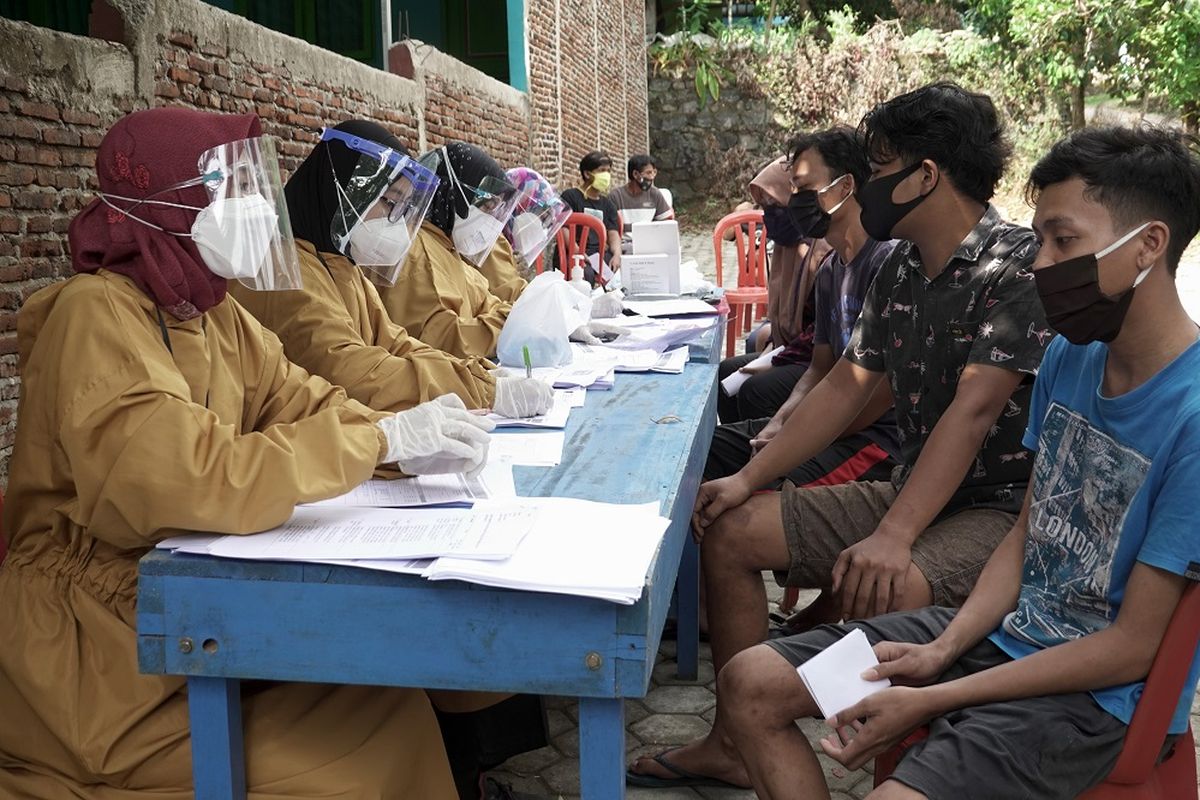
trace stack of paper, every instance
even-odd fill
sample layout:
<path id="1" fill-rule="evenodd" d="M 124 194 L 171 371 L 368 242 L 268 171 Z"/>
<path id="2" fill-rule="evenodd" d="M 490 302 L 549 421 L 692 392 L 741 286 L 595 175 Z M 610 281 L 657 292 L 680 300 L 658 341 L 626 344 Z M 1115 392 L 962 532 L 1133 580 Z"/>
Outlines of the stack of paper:
<path id="1" fill-rule="evenodd" d="M 508 427 L 523 427 L 561 429 L 565 427 L 572 409 L 572 398 L 555 391 L 553 407 L 546 413 L 535 417 L 519 418 L 513 418 L 505 417 L 495 413 L 488 414 L 487 418 L 493 421 L 497 428 Z"/>
<path id="2" fill-rule="evenodd" d="M 488 499 L 490 495 L 486 486 L 479 477 L 469 478 L 461 474 L 428 475 L 396 480 L 369 480 L 343 495 L 308 504 L 314 506 L 337 507 L 388 507 L 469 506 L 477 500 Z"/>
<path id="3" fill-rule="evenodd" d="M 677 299 L 661 300 L 626 300 L 624 304 L 625 308 L 637 314 L 652 317 L 682 316 L 695 314 L 702 315 L 715 315 L 719 313 L 718 308 L 693 297 L 682 297 Z"/>
<path id="4" fill-rule="evenodd" d="M 613 349 L 651 349 L 661 352 L 700 336 L 715 325 L 715 321 L 710 317 L 652 321 L 649 325 L 632 326 L 629 333 L 603 346 Z"/>
<path id="5" fill-rule="evenodd" d="M 689 359 L 689 353 L 688 348 L 682 347 L 661 354 L 653 350 L 635 350 L 621 351 L 622 357 L 616 368 L 617 372 L 656 372 L 674 374 L 681 374 Z"/>
<path id="6" fill-rule="evenodd" d="M 869 681 L 862 679 L 861 674 L 879 663 L 863 631 L 857 628 L 797 668 L 798 673 L 826 720 L 852 706 L 868 696 L 891 685 L 888 679 Z"/>
<path id="7" fill-rule="evenodd" d="M 488 455 L 489 463 L 506 462 L 513 465 L 536 466 L 552 466 L 560 464 L 565 442 L 565 434 L 561 431 L 544 431 L 546 432 L 526 433 L 500 432 L 493 435 L 490 442 Z M 585 396 L 586 391 L 580 390 Z"/>
<path id="8" fill-rule="evenodd" d="M 529 498 L 525 501 L 538 511 L 536 523 L 511 557 L 502 560 L 486 561 L 456 557 L 440 557 L 423 573 L 431 580 L 457 579 L 492 586 L 599 598 L 630 605 L 641 597 L 647 573 L 670 521 L 658 514 L 658 504 L 616 505 L 565 498 Z"/>

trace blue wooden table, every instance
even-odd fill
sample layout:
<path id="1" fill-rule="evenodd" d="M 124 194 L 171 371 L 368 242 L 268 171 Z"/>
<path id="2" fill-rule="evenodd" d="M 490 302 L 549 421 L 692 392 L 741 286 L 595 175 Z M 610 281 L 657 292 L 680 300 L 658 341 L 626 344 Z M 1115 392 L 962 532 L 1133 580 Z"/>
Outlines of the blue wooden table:
<path id="1" fill-rule="evenodd" d="M 516 484 L 520 494 L 632 503 L 659 500 L 662 514 L 672 520 L 637 603 L 625 606 L 595 599 L 497 589 L 453 581 L 429 582 L 419 578 L 346 567 L 276 562 L 249 562 L 155 551 L 140 561 L 138 612 L 138 655 L 141 672 L 187 675 L 196 799 L 244 798 L 244 770 L 239 680 L 253 679 L 521 692 L 578 697 L 582 792 L 588 800 L 624 797 L 625 749 L 623 699 L 645 695 L 678 575 L 679 657 L 680 676 L 696 677 L 698 560 L 687 526 L 715 423 L 716 366 L 691 362 L 681 375 L 621 374 L 613 391 L 589 392 L 586 407 L 571 414 L 562 465 L 552 468 L 517 467 Z M 659 425 L 652 421 L 671 415 L 681 421 Z"/>

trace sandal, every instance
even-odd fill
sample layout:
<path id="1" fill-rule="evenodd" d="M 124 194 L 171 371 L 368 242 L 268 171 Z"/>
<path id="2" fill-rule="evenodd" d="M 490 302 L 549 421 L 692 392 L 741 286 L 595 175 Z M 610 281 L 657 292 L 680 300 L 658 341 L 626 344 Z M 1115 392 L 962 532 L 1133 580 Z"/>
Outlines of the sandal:
<path id="1" fill-rule="evenodd" d="M 671 749 L 652 757 L 652 760 L 677 777 L 666 778 L 635 772 L 627 768 L 626 779 L 627 785 L 651 788 L 686 787 L 702 786 L 724 788 L 743 789 L 747 788 L 720 779 L 691 772 L 675 765 L 667 760 L 666 756 L 675 750 Z"/>

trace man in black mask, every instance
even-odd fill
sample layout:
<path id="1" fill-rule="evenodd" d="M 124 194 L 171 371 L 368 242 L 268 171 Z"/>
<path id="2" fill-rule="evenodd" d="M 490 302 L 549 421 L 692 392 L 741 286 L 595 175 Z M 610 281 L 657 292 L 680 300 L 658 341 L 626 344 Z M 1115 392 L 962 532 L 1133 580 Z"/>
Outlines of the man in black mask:
<path id="1" fill-rule="evenodd" d="M 933 605 L 960 607 L 994 549 L 1014 525 L 1029 478 L 1031 461 L 1021 443 L 1027 419 L 1030 390 L 1049 337 L 1030 268 L 1038 246 L 1031 231 L 1004 221 L 989 203 L 1010 151 L 991 99 L 948 83 L 936 83 L 881 103 L 860 124 L 873 178 L 858 190 L 863 228 L 876 240 L 903 239 L 876 277 L 843 357 L 804 399 L 779 432 L 739 473 L 701 485 L 693 516 L 694 535 L 700 540 L 714 665 L 718 671 L 736 654 L 767 637 L 766 599 L 760 571 L 771 568 L 783 585 L 831 591 L 838 596 L 832 614 L 849 619 Z M 752 495 L 757 489 L 822 451 L 854 421 L 885 381 L 894 399 L 903 456 L 890 481 L 849 483 Z M 633 770 L 662 777 L 672 768 L 747 786 L 751 776 L 727 739 L 720 705 L 712 734 L 665 756 L 670 766 L 638 762 Z"/>

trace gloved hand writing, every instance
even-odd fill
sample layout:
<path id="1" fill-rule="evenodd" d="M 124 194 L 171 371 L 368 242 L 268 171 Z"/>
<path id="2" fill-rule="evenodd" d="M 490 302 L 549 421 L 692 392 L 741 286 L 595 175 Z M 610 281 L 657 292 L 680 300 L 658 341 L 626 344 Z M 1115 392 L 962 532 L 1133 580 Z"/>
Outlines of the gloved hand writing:
<path id="1" fill-rule="evenodd" d="M 485 464 L 492 422 L 483 417 L 469 413 L 460 398 L 454 395 L 445 395 L 379 421 L 377 425 L 385 435 L 388 445 L 383 463 L 395 462 L 405 474 L 416 475 L 466 472 L 473 475 Z"/>
<path id="2" fill-rule="evenodd" d="M 535 378 L 513 377 L 498 377 L 496 384 L 496 394 L 492 409 L 499 415 L 513 419 L 537 416 L 548 412 L 553 404 L 553 390 L 548 384 Z"/>
<path id="3" fill-rule="evenodd" d="M 616 337 L 629 333 L 628 329 L 603 322 L 591 322 L 575 329 L 569 336 L 569 340 L 585 344 L 594 345 L 602 343 L 601 336 Z"/>

